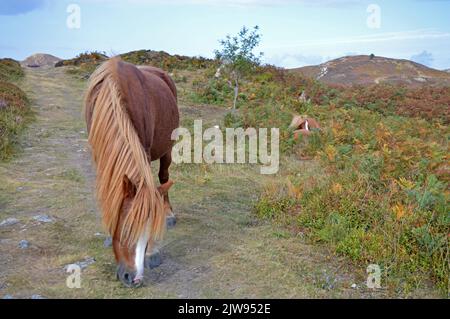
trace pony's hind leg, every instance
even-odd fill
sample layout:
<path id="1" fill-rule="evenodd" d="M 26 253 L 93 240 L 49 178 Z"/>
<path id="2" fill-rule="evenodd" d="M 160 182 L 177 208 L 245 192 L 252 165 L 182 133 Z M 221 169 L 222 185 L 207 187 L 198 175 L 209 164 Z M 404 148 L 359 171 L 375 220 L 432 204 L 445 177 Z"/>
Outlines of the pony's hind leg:
<path id="1" fill-rule="evenodd" d="M 171 155 L 171 148 L 170 151 L 160 158 L 160 167 L 158 176 L 161 185 L 160 187 L 160 191 L 164 198 L 164 206 L 166 214 L 166 219 L 167 227 L 170 228 L 174 227 L 176 223 L 176 218 L 173 212 L 171 204 L 169 198 L 169 190 L 173 183 L 169 179 L 169 168 L 171 164 L 172 160 Z"/>

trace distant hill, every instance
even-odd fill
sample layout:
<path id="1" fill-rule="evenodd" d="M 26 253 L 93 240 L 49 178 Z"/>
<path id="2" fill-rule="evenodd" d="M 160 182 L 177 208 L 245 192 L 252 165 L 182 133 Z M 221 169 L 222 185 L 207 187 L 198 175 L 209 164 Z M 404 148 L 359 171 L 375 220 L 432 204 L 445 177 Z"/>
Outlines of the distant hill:
<path id="1" fill-rule="evenodd" d="M 54 66 L 57 62 L 61 61 L 61 59 L 52 55 L 48 54 L 43 54 L 39 53 L 31 56 L 27 58 L 23 61 L 21 63 L 22 66 L 31 67 L 33 67 Z"/>
<path id="2" fill-rule="evenodd" d="M 137 51 L 133 51 L 126 53 L 120 55 L 123 60 L 135 64 L 148 64 L 169 70 L 175 68 L 183 69 L 198 68 L 205 68 L 215 62 L 213 60 L 201 57 L 192 57 L 180 55 L 172 55 L 168 53 L 163 51 L 145 50 L 139 50 Z"/>
<path id="3" fill-rule="evenodd" d="M 88 52 L 82 53 L 71 59 L 63 60 L 58 61 L 55 65 L 55 67 L 70 66 L 79 66 L 89 64 L 98 64 L 104 61 L 109 58 L 103 53 L 95 51 L 94 51 L 92 52 Z"/>
<path id="4" fill-rule="evenodd" d="M 175 67 L 187 69 L 191 67 L 204 68 L 208 67 L 211 63 L 215 63 L 213 60 L 201 57 L 193 57 L 177 55 L 172 55 L 164 51 L 144 50 L 138 50 L 125 53 L 119 55 L 122 60 L 139 65 L 151 65 L 167 69 L 171 69 Z M 94 51 L 80 54 L 76 57 L 72 59 L 64 60 L 59 61 L 56 65 L 56 67 L 69 66 L 79 66 L 93 64 L 98 64 L 109 58 L 103 53 Z"/>
<path id="5" fill-rule="evenodd" d="M 381 83 L 400 84 L 413 87 L 426 85 L 439 86 L 445 86 L 450 85 L 450 74 L 447 72 L 436 70 L 414 62 L 407 60 L 392 59 L 383 57 L 361 55 L 359 56 L 351 56 L 339 58 L 316 66 L 308 66 L 291 70 L 291 71 L 300 73 L 307 77 L 313 78 L 328 84 L 335 84 L 350 85 L 354 84 L 365 85 Z"/>
<path id="6" fill-rule="evenodd" d="M 175 69 L 186 70 L 204 69 L 216 64 L 216 61 L 201 57 L 192 57 L 177 55 L 172 55 L 164 51 L 142 50 L 133 51 L 119 55 L 120 58 L 124 61 L 138 65 L 150 65 L 161 68 L 167 71 L 170 71 Z M 72 59 L 62 60 L 56 63 L 54 67 L 62 67 L 66 66 L 70 68 L 70 72 L 83 79 L 87 79 L 98 66 L 99 64 L 108 59 L 107 55 L 101 52 L 95 51 L 82 53 Z"/>

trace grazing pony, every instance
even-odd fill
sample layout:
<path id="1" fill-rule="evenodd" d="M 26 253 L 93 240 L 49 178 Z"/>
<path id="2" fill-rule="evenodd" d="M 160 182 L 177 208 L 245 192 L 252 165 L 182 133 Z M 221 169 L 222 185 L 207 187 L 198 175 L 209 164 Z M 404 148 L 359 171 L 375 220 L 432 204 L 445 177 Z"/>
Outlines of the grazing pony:
<path id="1" fill-rule="evenodd" d="M 91 76 L 85 100 L 85 115 L 93 158 L 97 171 L 96 186 L 98 199 L 101 207 L 103 223 L 113 239 L 113 249 L 118 267 L 117 276 L 127 287 L 136 287 L 143 284 L 144 265 L 147 252 L 151 252 L 151 247 L 154 242 L 161 239 L 166 227 L 166 217 L 173 215 L 169 199 L 168 192 L 173 183 L 169 178 L 169 167 L 171 163 L 171 152 L 173 144 L 171 137 L 172 131 L 179 126 L 179 117 L 176 88 L 172 79 L 162 69 L 146 66 L 136 66 L 122 61 L 118 58 L 113 58 L 101 64 Z M 151 170 L 151 161 L 160 160 L 159 179 L 161 186 L 156 187 Z"/>
<path id="2" fill-rule="evenodd" d="M 290 129 L 294 130 L 294 138 L 297 139 L 301 136 L 310 136 L 314 130 L 320 130 L 320 126 L 318 122 L 316 120 L 305 115 L 301 116 L 297 115 L 294 115 L 291 123 L 289 127 Z"/>

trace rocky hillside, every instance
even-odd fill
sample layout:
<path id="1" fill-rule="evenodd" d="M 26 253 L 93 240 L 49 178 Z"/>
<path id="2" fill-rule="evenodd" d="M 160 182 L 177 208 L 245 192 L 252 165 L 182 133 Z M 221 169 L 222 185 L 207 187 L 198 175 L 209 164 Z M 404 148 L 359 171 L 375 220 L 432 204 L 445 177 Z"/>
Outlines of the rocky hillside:
<path id="1" fill-rule="evenodd" d="M 316 66 L 310 66 L 294 69 L 292 71 L 302 73 L 304 76 L 316 79 L 328 84 L 337 84 L 350 85 L 355 84 L 364 85 L 385 83 L 394 84 L 400 84 L 413 87 L 428 85 L 437 86 L 450 85 L 450 74 L 447 72 L 436 70 L 408 60 L 401 60 L 382 57 L 360 55 L 362 56 L 351 56 L 339 58 Z"/>
<path id="2" fill-rule="evenodd" d="M 57 62 L 61 61 L 61 59 L 52 55 L 48 54 L 43 54 L 39 53 L 31 56 L 27 58 L 23 61 L 21 62 L 22 66 L 31 67 L 33 67 L 54 66 Z"/>

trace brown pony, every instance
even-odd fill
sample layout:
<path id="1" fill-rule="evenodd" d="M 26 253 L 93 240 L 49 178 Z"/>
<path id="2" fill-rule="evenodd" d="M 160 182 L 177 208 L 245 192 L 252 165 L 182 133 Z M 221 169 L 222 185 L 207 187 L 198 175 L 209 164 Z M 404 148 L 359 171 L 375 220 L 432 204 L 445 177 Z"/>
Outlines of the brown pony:
<path id="1" fill-rule="evenodd" d="M 319 124 L 316 120 L 305 115 L 301 116 L 297 115 L 294 115 L 291 123 L 289 127 L 290 129 L 294 130 L 294 138 L 297 139 L 301 136 L 302 136 L 306 137 L 311 135 L 313 130 L 321 129 Z"/>
<path id="2" fill-rule="evenodd" d="M 162 70 L 150 66 L 138 67 L 124 62 L 117 58 L 112 58 L 101 65 L 91 76 L 85 100 L 85 113 L 91 148 L 97 171 L 97 196 L 102 210 L 103 222 L 113 239 L 113 247 L 118 269 L 117 276 L 126 286 L 133 287 L 140 286 L 143 282 L 144 265 L 146 253 L 151 251 L 152 243 L 162 238 L 166 225 L 166 217 L 173 214 L 167 193 L 173 182 L 169 180 L 169 167 L 171 163 L 171 152 L 173 144 L 171 137 L 172 132 L 179 124 L 176 87 L 171 78 Z M 162 186 L 156 187 L 152 174 L 150 162 L 160 159 L 159 180 Z"/>

